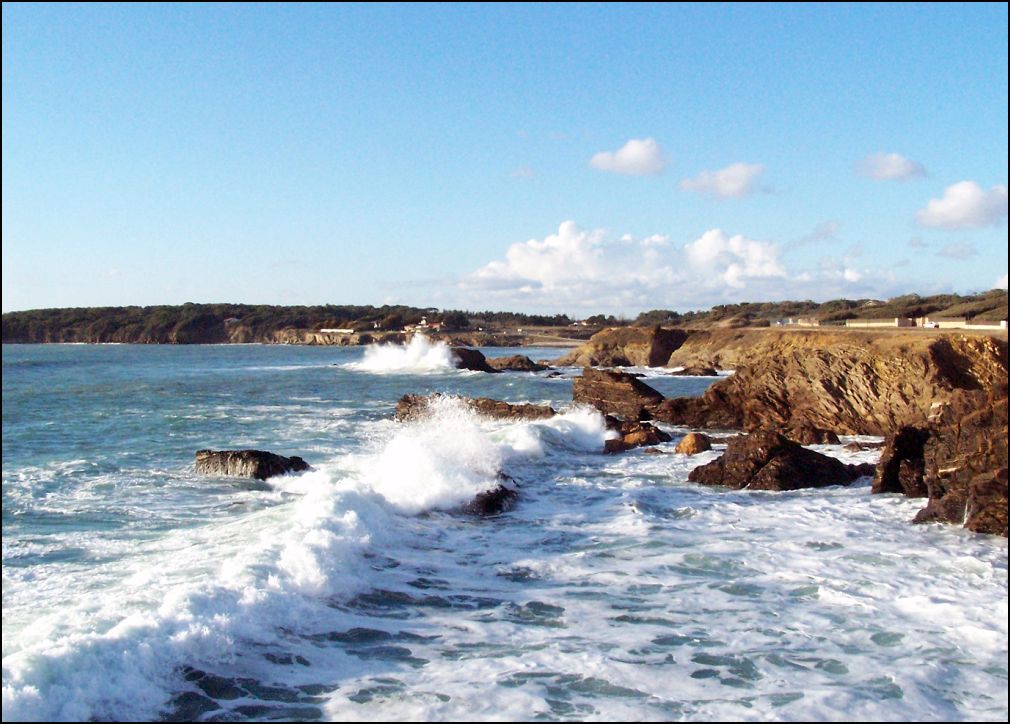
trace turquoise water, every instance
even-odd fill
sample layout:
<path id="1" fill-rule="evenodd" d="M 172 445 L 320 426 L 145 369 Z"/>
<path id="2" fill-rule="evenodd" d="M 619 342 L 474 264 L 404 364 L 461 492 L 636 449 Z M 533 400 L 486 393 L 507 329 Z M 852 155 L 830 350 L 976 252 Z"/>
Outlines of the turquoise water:
<path id="1" fill-rule="evenodd" d="M 780 494 L 709 490 L 687 483 L 687 472 L 717 455 L 601 455 L 605 431 L 597 414 L 574 409 L 548 422 L 509 424 L 478 419 L 449 401 L 429 420 L 405 426 L 390 419 L 401 394 L 435 391 L 568 406 L 572 375 L 468 373 L 447 367 L 438 348 L 366 359 L 364 349 L 264 346 L 3 346 L 3 702 L 5 719 L 491 719 L 814 719 L 1007 718 L 1007 542 L 948 527 L 907 525 L 922 502 L 868 494 L 868 485 Z M 304 456 L 317 470 L 264 483 L 195 476 L 193 452 L 203 448 L 251 447 Z M 499 469 L 519 481 L 521 502 L 508 514 L 482 521 L 457 513 L 460 504 L 495 482 Z M 649 382 L 666 394 L 700 394 L 712 381 L 650 374 Z M 839 446 L 817 448 L 850 461 L 872 460 L 874 453 L 844 453 Z M 556 350 L 484 350 L 551 358 Z"/>

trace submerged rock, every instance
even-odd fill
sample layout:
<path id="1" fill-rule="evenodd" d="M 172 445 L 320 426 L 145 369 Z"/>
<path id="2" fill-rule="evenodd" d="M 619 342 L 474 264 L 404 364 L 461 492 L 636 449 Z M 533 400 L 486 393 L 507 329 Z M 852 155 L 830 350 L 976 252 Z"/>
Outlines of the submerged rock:
<path id="1" fill-rule="evenodd" d="M 834 458 L 807 449 L 778 433 L 771 431 L 760 431 L 730 441 L 724 454 L 716 460 L 691 471 L 688 480 L 707 485 L 719 485 L 739 489 L 781 491 L 849 484 L 861 476 L 873 474 L 873 465 L 847 465 Z"/>
<path id="2" fill-rule="evenodd" d="M 685 435 L 675 448 L 675 452 L 681 454 L 691 456 L 711 449 L 711 440 L 706 435 L 699 433 L 693 432 Z"/>
<path id="3" fill-rule="evenodd" d="M 606 415 L 613 415 L 630 420 L 647 420 L 652 418 L 652 412 L 664 399 L 662 394 L 629 374 L 616 371 L 594 369 L 586 366 L 581 377 L 573 379 L 573 400 L 577 403 L 582 403 L 591 405 Z"/>
<path id="4" fill-rule="evenodd" d="M 299 456 L 286 457 L 262 450 L 198 450 L 195 455 L 196 472 L 201 475 L 252 478 L 260 480 L 289 473 L 310 470 L 311 466 Z"/>
<path id="5" fill-rule="evenodd" d="M 801 422 L 797 425 L 788 428 L 785 434 L 790 439 L 803 445 L 818 445 L 839 444 L 840 442 L 838 435 L 832 431 L 817 427 L 810 424 Z"/>
<path id="6" fill-rule="evenodd" d="M 491 373 L 498 373 L 502 371 L 489 365 L 487 360 L 481 352 L 475 349 L 463 347 L 452 347 L 451 349 L 456 362 L 456 368 Z"/>
<path id="7" fill-rule="evenodd" d="M 512 371 L 535 372 L 550 370 L 549 366 L 535 362 L 525 355 L 515 355 L 510 357 L 492 358 L 487 360 L 487 364 L 491 367 L 499 371 Z"/>
<path id="8" fill-rule="evenodd" d="M 488 398 L 473 398 L 459 397 L 458 399 L 478 414 L 495 419 L 518 420 L 532 420 L 547 419 L 557 414 L 551 406 L 526 403 L 514 404 Z M 429 414 L 429 407 L 432 401 L 445 397 L 440 393 L 434 393 L 428 396 L 408 394 L 403 396 L 396 405 L 395 419 L 403 421 L 421 418 Z"/>

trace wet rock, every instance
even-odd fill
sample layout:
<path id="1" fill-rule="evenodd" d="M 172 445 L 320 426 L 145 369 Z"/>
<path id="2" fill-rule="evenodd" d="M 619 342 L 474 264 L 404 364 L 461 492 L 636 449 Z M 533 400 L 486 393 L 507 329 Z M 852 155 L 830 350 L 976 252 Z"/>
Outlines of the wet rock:
<path id="1" fill-rule="evenodd" d="M 601 370 L 585 367 L 582 376 L 573 380 L 573 400 L 577 403 L 582 403 L 591 405 L 606 415 L 613 415 L 630 420 L 647 420 L 652 418 L 652 412 L 664 399 L 662 394 L 629 374 L 610 370 Z"/>
<path id="2" fill-rule="evenodd" d="M 486 360 L 489 366 L 499 371 L 511 371 L 534 372 L 545 371 L 551 369 L 547 365 L 535 362 L 525 355 L 516 355 L 509 357 L 493 358 Z"/>
<path id="3" fill-rule="evenodd" d="M 470 514 L 481 516 L 489 516 L 501 514 L 512 508 L 518 498 L 518 491 L 501 484 L 493 489 L 480 493 L 470 502 L 463 507 L 463 511 Z"/>
<path id="4" fill-rule="evenodd" d="M 201 475 L 251 478 L 262 480 L 279 475 L 310 470 L 311 466 L 299 456 L 286 457 L 262 450 L 198 450 L 195 455 L 196 472 Z"/>
<path id="5" fill-rule="evenodd" d="M 718 372 L 714 367 L 701 365 L 689 365 L 679 370 L 673 371 L 669 374 L 676 376 L 718 376 Z"/>
<path id="6" fill-rule="evenodd" d="M 711 440 L 704 434 L 692 432 L 685 435 L 675 448 L 675 452 L 681 454 L 691 456 L 711 449 Z"/>
<path id="7" fill-rule="evenodd" d="M 489 365 L 487 360 L 481 352 L 475 349 L 463 347 L 452 347 L 452 352 L 456 360 L 456 368 L 491 373 L 498 373 L 501 371 Z"/>
<path id="8" fill-rule="evenodd" d="M 882 481 L 878 492 L 893 491 L 895 459 L 905 464 L 913 481 L 918 483 L 915 473 L 921 465 L 923 482 L 929 499 L 926 507 L 916 515 L 914 522 L 943 522 L 963 524 L 969 530 L 1007 537 L 1007 417 L 1007 386 L 1005 382 L 1001 387 L 989 390 L 961 390 L 948 402 L 935 405 L 925 427 L 916 429 L 915 435 L 925 435 L 920 462 L 914 445 L 906 445 L 903 449 L 904 457 L 882 458 L 878 476 Z M 894 438 L 914 434 L 900 429 Z M 921 486 L 914 486 L 912 491 L 921 493 Z"/>
<path id="9" fill-rule="evenodd" d="M 859 477 L 873 473 L 873 465 L 847 465 L 833 458 L 807 449 L 777 432 L 759 431 L 742 438 L 730 440 L 725 453 L 715 461 L 692 470 L 689 476 L 690 481 L 708 485 L 719 485 L 739 489 L 780 491 L 849 484 Z"/>
<path id="10" fill-rule="evenodd" d="M 887 438 L 876 470 L 871 493 L 902 493 L 910 497 L 926 497 L 929 492 L 924 479 L 925 471 L 924 448 L 930 432 L 924 428 L 905 426 Z"/>
<path id="11" fill-rule="evenodd" d="M 495 419 L 518 420 L 531 420 L 546 419 L 555 416 L 556 412 L 551 406 L 526 403 L 514 404 L 488 398 L 472 398 L 460 397 L 459 399 L 475 412 L 481 415 Z M 427 396 L 408 394 L 403 396 L 399 401 L 396 408 L 395 419 L 403 421 L 421 418 L 428 414 L 430 402 L 443 396 L 440 392 Z"/>
<path id="12" fill-rule="evenodd" d="M 618 453 L 638 447 L 649 446 L 664 442 L 668 442 L 673 439 L 669 434 L 648 423 L 618 420 L 612 416 L 608 416 L 607 421 L 609 428 L 617 431 L 621 437 L 605 441 L 604 452 L 608 454 Z"/>
<path id="13" fill-rule="evenodd" d="M 657 447 L 647 447 L 643 449 L 643 453 L 648 454 L 658 455 L 667 454 L 663 450 Z"/>

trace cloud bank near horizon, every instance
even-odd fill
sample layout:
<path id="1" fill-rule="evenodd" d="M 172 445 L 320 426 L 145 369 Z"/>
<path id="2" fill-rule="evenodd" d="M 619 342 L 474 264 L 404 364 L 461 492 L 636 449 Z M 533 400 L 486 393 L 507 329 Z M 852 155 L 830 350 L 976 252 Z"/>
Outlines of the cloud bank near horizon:
<path id="1" fill-rule="evenodd" d="M 637 239 L 627 235 L 615 237 L 603 229 L 586 230 L 570 219 L 546 236 L 512 244 L 501 259 L 491 261 L 462 278 L 456 286 L 456 302 L 463 304 L 580 311 L 619 310 L 630 311 L 657 308 L 702 308 L 749 299 L 753 301 L 876 297 L 887 297 L 901 292 L 891 271 L 857 266 L 857 253 L 849 253 L 840 258 L 824 257 L 811 269 L 790 270 L 780 245 L 714 228 L 681 245 L 660 234 Z"/>

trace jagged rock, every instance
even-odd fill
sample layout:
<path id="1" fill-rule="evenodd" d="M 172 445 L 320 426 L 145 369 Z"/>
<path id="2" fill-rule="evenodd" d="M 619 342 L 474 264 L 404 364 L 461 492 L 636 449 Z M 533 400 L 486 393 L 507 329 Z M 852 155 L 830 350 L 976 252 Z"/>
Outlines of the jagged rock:
<path id="1" fill-rule="evenodd" d="M 559 366 L 665 366 L 672 353 L 682 345 L 691 333 L 680 329 L 666 329 L 658 327 L 630 327 L 608 328 L 594 334 L 589 341 L 554 362 Z"/>
<path id="2" fill-rule="evenodd" d="M 685 366 L 681 369 L 670 372 L 671 375 L 678 376 L 718 376 L 718 371 L 714 368 L 710 366 L 697 365 Z"/>
<path id="3" fill-rule="evenodd" d="M 499 371 L 512 371 L 535 372 L 549 370 L 550 367 L 533 361 L 528 357 L 524 355 L 515 355 L 510 357 L 492 358 L 487 360 L 487 364 L 491 367 Z"/>
<path id="4" fill-rule="evenodd" d="M 929 493 L 924 478 L 925 471 L 924 448 L 930 432 L 926 429 L 906 425 L 887 438 L 876 470 L 871 493 L 902 493 L 910 497 L 926 497 Z"/>
<path id="5" fill-rule="evenodd" d="M 803 445 L 816 445 L 837 444 L 841 443 L 838 437 L 834 432 L 813 426 L 808 424 L 800 423 L 799 425 L 789 428 L 786 432 L 786 436 L 790 439 Z"/>
<path id="6" fill-rule="evenodd" d="M 614 415 L 630 420 L 647 420 L 652 418 L 651 410 L 657 407 L 664 399 L 662 394 L 629 374 L 607 370 L 599 370 L 587 367 L 583 369 L 583 376 L 573 379 L 573 400 L 577 403 L 583 403 L 591 405 L 606 415 Z"/>
<path id="7" fill-rule="evenodd" d="M 460 400 L 476 413 L 490 418 L 514 420 L 529 420 L 546 419 L 554 416 L 557 412 L 549 406 L 526 403 L 513 404 L 488 398 L 471 398 L 461 397 Z M 432 400 L 443 397 L 439 392 L 428 396 L 408 394 L 403 396 L 396 405 L 395 419 L 405 421 L 427 416 L 429 406 Z"/>
<path id="8" fill-rule="evenodd" d="M 1007 386 L 1005 382 L 1001 387 L 985 391 L 959 391 L 948 403 L 936 405 L 921 435 L 925 434 L 921 464 L 914 454 L 914 449 L 907 452 L 908 468 L 914 471 L 920 463 L 923 469 L 923 478 L 929 500 L 925 508 L 916 515 L 915 522 L 938 521 L 963 524 L 968 530 L 1007 536 L 1007 418 Z M 890 480 L 887 474 L 894 464 L 893 459 L 882 459 L 878 476 L 883 480 Z"/>
<path id="9" fill-rule="evenodd" d="M 457 361 L 456 366 L 458 369 L 462 369 L 492 373 L 498 373 L 501 371 L 490 366 L 487 361 L 484 355 L 478 350 L 464 347 L 452 347 L 452 353 Z"/>
<path id="10" fill-rule="evenodd" d="M 519 497 L 517 491 L 504 485 L 499 485 L 492 489 L 481 493 L 463 507 L 463 512 L 481 516 L 498 515 L 510 509 Z"/>
<path id="11" fill-rule="evenodd" d="M 261 450 L 198 450 L 195 457 L 196 473 L 203 475 L 208 475 L 251 478 L 262 480 L 279 475 L 310 470 L 311 466 L 298 456 L 287 457 Z"/>
<path id="12" fill-rule="evenodd" d="M 669 434 L 648 423 L 618 420 L 611 416 L 607 416 L 607 426 L 620 434 L 619 438 L 605 441 L 604 453 L 612 454 L 638 447 L 655 445 L 664 442 L 668 442 L 673 439 Z"/>
<path id="13" fill-rule="evenodd" d="M 956 390 L 987 390 L 1007 379 L 1007 342 L 989 337 L 951 334 L 938 337 L 899 334 L 871 336 L 838 332 L 813 333 L 762 331 L 736 332 L 738 345 L 750 339 L 749 355 L 732 376 L 713 384 L 701 398 L 668 399 L 651 411 L 655 419 L 692 428 L 786 429 L 802 425 L 848 434 L 885 435 L 906 424 L 923 424 L 933 403 L 948 401 Z"/>
<path id="14" fill-rule="evenodd" d="M 708 485 L 720 485 L 738 489 L 781 491 L 835 485 L 847 485 L 863 475 L 872 475 L 873 465 L 847 465 L 834 458 L 807 449 L 776 432 L 759 431 L 740 439 L 730 441 L 724 454 L 716 460 L 691 471 L 688 480 Z"/>
<path id="15" fill-rule="evenodd" d="M 693 432 L 687 434 L 678 444 L 675 449 L 676 453 L 691 456 L 711 449 L 711 442 L 709 438 L 703 434 Z"/>

